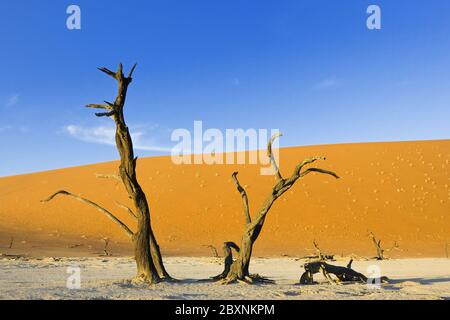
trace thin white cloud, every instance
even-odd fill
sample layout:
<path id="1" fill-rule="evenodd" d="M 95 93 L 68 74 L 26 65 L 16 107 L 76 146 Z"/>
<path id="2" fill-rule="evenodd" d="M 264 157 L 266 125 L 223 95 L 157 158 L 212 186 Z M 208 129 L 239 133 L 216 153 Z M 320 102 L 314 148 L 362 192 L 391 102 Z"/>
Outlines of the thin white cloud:
<path id="1" fill-rule="evenodd" d="M 65 127 L 66 132 L 70 134 L 73 137 L 79 140 L 87 142 L 105 144 L 110 145 L 114 145 L 115 129 L 112 127 L 101 126 L 92 128 L 85 128 L 80 126 L 74 125 L 69 125 Z"/>
<path id="2" fill-rule="evenodd" d="M 101 126 L 89 128 L 84 127 L 76 125 L 69 125 L 64 127 L 64 131 L 74 138 L 85 142 L 103 144 L 108 145 L 115 146 L 115 127 L 111 126 Z M 161 147 L 148 142 L 145 138 L 145 131 L 135 131 L 130 133 L 133 140 L 133 145 L 136 150 L 152 151 L 163 152 L 169 152 L 172 150 L 169 148 Z"/>
<path id="3" fill-rule="evenodd" d="M 19 94 L 16 93 L 9 96 L 6 102 L 6 107 L 11 107 L 15 105 L 19 102 L 20 98 L 20 94 Z"/>
<path id="4" fill-rule="evenodd" d="M 335 76 L 331 76 L 331 77 L 326 78 L 319 82 L 315 87 L 319 89 L 330 88 L 335 87 L 340 85 L 341 83 Z"/>
<path id="5" fill-rule="evenodd" d="M 4 126 L 0 126 L 0 133 L 3 132 L 7 131 L 11 129 L 12 129 L 12 127 L 8 125 Z"/>
<path id="6" fill-rule="evenodd" d="M 30 130 L 30 128 L 26 126 L 21 125 L 21 126 L 4 125 L 0 125 L 0 133 L 8 131 L 12 131 L 15 133 L 22 133 L 24 134 L 29 132 Z"/>

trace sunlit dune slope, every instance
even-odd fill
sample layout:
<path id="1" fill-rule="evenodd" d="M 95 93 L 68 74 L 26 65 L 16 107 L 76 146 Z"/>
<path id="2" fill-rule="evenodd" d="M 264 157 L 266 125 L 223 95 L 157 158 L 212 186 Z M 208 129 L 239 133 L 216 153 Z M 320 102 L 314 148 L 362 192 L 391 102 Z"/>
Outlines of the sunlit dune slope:
<path id="1" fill-rule="evenodd" d="M 339 181 L 326 175 L 312 174 L 300 181 L 275 204 L 269 214 L 263 231 L 256 244 L 255 254 L 259 256 L 270 255 L 303 255 L 314 253 L 312 242 L 314 238 L 325 253 L 372 256 L 376 253 L 368 234 L 371 230 L 381 240 L 384 247 L 391 248 L 396 241 L 400 250 L 388 251 L 387 256 L 437 256 L 444 257 L 450 240 L 450 140 L 439 141 L 353 144 L 282 148 L 280 164 L 282 175 L 288 176 L 299 161 L 313 155 L 325 155 L 328 160 L 319 162 L 316 166 L 334 171 L 342 177 Z M 60 197 L 47 204 L 41 204 L 40 200 L 61 189 L 82 195 L 109 209 L 132 227 L 134 223 L 125 211 L 116 206 L 115 201 L 131 205 L 121 184 L 113 179 L 99 179 L 95 174 L 108 174 L 117 172 L 118 162 L 112 162 L 0 179 L 0 252 L 7 252 L 11 236 L 13 240 L 13 252 L 33 254 L 96 254 L 102 251 L 104 237 L 110 238 L 109 250 L 117 254 L 132 254 L 124 232 L 107 218 L 94 209 L 67 197 Z M 239 170 L 239 178 L 249 194 L 251 212 L 254 216 L 274 184 L 274 176 L 261 176 L 259 165 L 174 165 L 169 157 L 142 158 L 138 162 L 138 177 L 149 199 L 153 225 L 163 251 L 167 255 L 211 255 L 206 245 L 211 244 L 219 248 L 224 241 L 239 241 L 244 224 L 241 199 L 231 179 L 231 172 Z"/>

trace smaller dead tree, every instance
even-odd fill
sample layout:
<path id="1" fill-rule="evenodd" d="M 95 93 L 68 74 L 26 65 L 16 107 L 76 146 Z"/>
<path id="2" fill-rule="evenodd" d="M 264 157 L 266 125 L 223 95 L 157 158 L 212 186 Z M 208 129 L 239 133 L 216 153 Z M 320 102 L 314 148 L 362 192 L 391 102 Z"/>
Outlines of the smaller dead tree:
<path id="1" fill-rule="evenodd" d="M 317 257 L 313 257 L 319 259 L 321 261 L 334 260 L 334 255 L 331 255 L 323 254 L 316 240 L 315 241 L 314 239 L 313 244 L 317 252 Z"/>
<path id="2" fill-rule="evenodd" d="M 273 282 L 258 275 L 251 275 L 249 271 L 250 262 L 254 244 L 261 232 L 267 215 L 274 203 L 300 179 L 311 173 L 319 173 L 333 176 L 335 178 L 339 178 L 334 172 L 318 168 L 309 168 L 303 171 L 304 167 L 317 161 L 326 159 L 323 157 L 313 157 L 305 160 L 298 164 L 289 178 L 283 178 L 272 151 L 272 145 L 275 140 L 281 136 L 281 134 L 276 134 L 270 140 L 268 144 L 268 156 L 275 172 L 276 182 L 269 195 L 259 212 L 254 218 L 251 217 L 248 198 L 246 191 L 237 178 L 238 172 L 232 173 L 232 178 L 235 183 L 237 189 L 241 196 L 242 200 L 244 216 L 246 225 L 241 242 L 241 248 L 232 242 L 226 242 L 224 246 L 225 260 L 225 268 L 223 273 L 211 279 L 216 280 L 220 280 L 224 285 L 235 281 L 249 283 L 257 282 L 268 283 Z M 234 261 L 231 249 L 235 249 L 238 254 L 238 258 Z"/>
<path id="3" fill-rule="evenodd" d="M 211 245 L 204 245 L 202 246 L 210 249 L 212 254 L 214 258 L 219 258 L 219 255 L 217 250 L 215 246 Z"/>
<path id="4" fill-rule="evenodd" d="M 383 260 L 385 259 L 384 255 L 384 251 L 381 246 L 381 240 L 377 240 L 375 236 L 371 231 L 369 235 L 376 249 L 377 254 L 376 256 L 377 260 Z"/>
<path id="5" fill-rule="evenodd" d="M 397 242 L 394 242 L 393 246 L 391 248 L 387 249 L 383 249 L 381 245 L 381 240 L 377 240 L 373 232 L 369 232 L 369 237 L 372 241 L 376 249 L 377 254 L 375 258 L 378 260 L 384 260 L 386 259 L 385 252 L 388 252 L 395 249 L 399 250 L 399 246 Z"/>
<path id="6" fill-rule="evenodd" d="M 108 251 L 108 248 L 110 240 L 109 238 L 105 238 L 101 239 L 103 240 L 105 244 L 104 247 L 103 251 L 105 256 L 110 257 L 108 256 L 112 256 L 112 253 Z"/>

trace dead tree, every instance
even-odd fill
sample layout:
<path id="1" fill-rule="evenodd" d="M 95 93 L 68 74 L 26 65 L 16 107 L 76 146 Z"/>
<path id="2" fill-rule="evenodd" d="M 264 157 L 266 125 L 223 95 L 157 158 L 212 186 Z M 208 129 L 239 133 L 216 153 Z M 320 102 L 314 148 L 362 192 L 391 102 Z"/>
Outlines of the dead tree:
<path id="1" fill-rule="evenodd" d="M 393 246 L 392 247 L 387 249 L 383 249 L 381 245 L 381 240 L 377 240 L 375 236 L 371 231 L 369 234 L 369 235 L 376 249 L 377 255 L 375 258 L 378 260 L 384 260 L 386 259 L 385 252 L 388 252 L 392 250 L 396 249 L 401 251 L 397 242 L 394 242 Z"/>
<path id="2" fill-rule="evenodd" d="M 250 212 L 247 193 L 238 180 L 238 172 L 234 172 L 232 176 L 243 203 L 243 210 L 246 224 L 242 237 L 240 249 L 235 243 L 227 242 L 224 247 L 225 259 L 225 269 L 223 273 L 211 279 L 220 280 L 225 284 L 237 281 L 249 283 L 258 282 L 268 282 L 268 280 L 257 275 L 251 275 L 249 271 L 249 267 L 254 243 L 258 238 L 262 230 L 267 215 L 275 201 L 279 198 L 295 184 L 300 179 L 313 172 L 330 175 L 336 178 L 340 178 L 335 173 L 327 170 L 316 168 L 309 168 L 303 171 L 304 167 L 319 160 L 325 160 L 325 157 L 313 157 L 305 160 L 298 164 L 289 178 L 285 179 L 282 176 L 272 151 L 272 145 L 275 140 L 281 136 L 281 134 L 276 134 L 270 140 L 268 144 L 268 156 L 274 169 L 276 178 L 276 183 L 267 199 L 263 204 L 257 215 L 252 219 Z M 239 254 L 237 259 L 233 261 L 231 248 L 234 248 Z"/>
<path id="3" fill-rule="evenodd" d="M 112 254 L 112 252 L 111 254 L 108 250 L 108 248 L 110 240 L 109 238 L 104 238 L 102 239 L 105 243 L 103 251 L 104 255 L 108 257 L 113 255 Z"/>
<path id="4" fill-rule="evenodd" d="M 127 76 L 124 75 L 122 64 L 119 64 L 118 71 L 114 72 L 106 68 L 99 68 L 99 70 L 116 80 L 118 84 L 118 94 L 113 104 L 105 100 L 105 104 L 90 104 L 85 107 L 92 108 L 101 109 L 105 112 L 96 113 L 96 117 L 109 117 L 114 120 L 116 127 L 116 132 L 115 139 L 120 158 L 119 176 L 136 210 L 126 209 L 137 220 L 137 227 L 135 233 L 133 231 L 108 210 L 89 200 L 66 191 L 58 191 L 42 202 L 47 202 L 59 195 L 63 195 L 68 196 L 91 206 L 103 213 L 124 230 L 127 235 L 132 239 L 137 267 L 137 276 L 135 280 L 141 281 L 153 284 L 163 280 L 171 280 L 170 276 L 165 269 L 159 247 L 151 226 L 149 205 L 146 196 L 138 182 L 136 174 L 136 165 L 137 159 L 134 155 L 132 139 L 128 128 L 125 121 L 123 109 L 125 104 L 128 87 L 132 80 L 132 76 L 136 66 L 135 64 Z"/>
<path id="5" fill-rule="evenodd" d="M 212 254 L 214 258 L 219 258 L 219 255 L 217 250 L 215 246 L 211 245 L 204 245 L 202 246 L 210 249 Z"/>
<path id="6" fill-rule="evenodd" d="M 334 255 L 331 255 L 323 254 L 316 240 L 313 240 L 313 244 L 317 252 L 317 256 L 315 257 L 314 256 L 310 258 L 317 258 L 321 261 L 334 260 Z"/>
<path id="7" fill-rule="evenodd" d="M 377 254 L 376 259 L 379 260 L 383 260 L 385 259 L 384 255 L 384 251 L 381 246 L 381 240 L 377 240 L 375 236 L 371 231 L 369 235 L 376 249 Z"/>

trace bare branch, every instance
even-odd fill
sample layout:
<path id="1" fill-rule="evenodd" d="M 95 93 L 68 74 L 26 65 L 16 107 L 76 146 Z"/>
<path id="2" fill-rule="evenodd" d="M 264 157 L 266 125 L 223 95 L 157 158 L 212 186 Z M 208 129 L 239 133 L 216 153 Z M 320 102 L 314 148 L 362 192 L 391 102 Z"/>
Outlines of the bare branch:
<path id="1" fill-rule="evenodd" d="M 116 217 L 109 211 L 95 203 L 90 200 L 84 198 L 63 190 L 62 190 L 53 194 L 46 199 L 40 202 L 45 203 L 49 202 L 59 195 L 63 195 L 68 196 L 75 199 L 79 201 L 87 204 L 93 207 L 99 211 L 103 213 L 124 230 L 128 235 L 128 236 L 133 237 L 133 232 L 121 221 Z"/>
<path id="2" fill-rule="evenodd" d="M 247 228 L 247 232 L 252 232 L 259 226 L 264 222 L 264 220 L 272 205 L 276 200 L 293 186 L 299 178 L 302 178 L 308 174 L 312 172 L 316 172 L 330 175 L 338 179 L 339 178 L 334 172 L 322 169 L 316 168 L 310 168 L 298 175 L 295 170 L 293 176 L 287 180 L 283 180 L 279 181 L 275 187 L 273 188 L 272 193 L 266 201 L 263 207 L 260 211 L 258 215 Z M 321 157 L 315 157 L 313 158 L 307 159 L 297 166 L 296 171 L 298 167 L 300 169 L 307 164 L 314 162 L 325 158 Z"/>
<path id="3" fill-rule="evenodd" d="M 321 156 L 316 156 L 304 160 L 296 166 L 292 175 L 292 177 L 299 176 L 301 171 L 302 170 L 304 166 L 308 165 L 320 160 L 326 160 L 326 158 Z"/>
<path id="4" fill-rule="evenodd" d="M 136 220 L 138 219 L 136 214 L 134 213 L 132 209 L 129 208 L 129 207 L 122 204 L 116 201 L 116 205 L 121 208 L 127 211 L 130 215 L 131 216 Z"/>
<path id="5" fill-rule="evenodd" d="M 309 168 L 300 174 L 300 178 L 302 178 L 308 174 L 312 172 L 314 172 L 331 175 L 332 176 L 337 179 L 341 178 L 335 173 L 331 171 L 323 169 L 317 168 Z"/>
<path id="6" fill-rule="evenodd" d="M 96 113 L 94 114 L 98 117 L 110 117 L 115 115 L 116 113 L 116 111 L 112 110 L 114 111 L 103 113 Z"/>
<path id="7" fill-rule="evenodd" d="M 114 109 L 116 107 L 115 104 L 112 103 L 105 100 L 104 102 L 112 109 Z"/>
<path id="8" fill-rule="evenodd" d="M 99 109 L 112 110 L 112 107 L 108 105 L 96 104 L 89 104 L 85 106 L 88 108 L 94 108 Z"/>
<path id="9" fill-rule="evenodd" d="M 238 191 L 241 195 L 242 197 L 244 213 L 247 225 L 251 223 L 251 219 L 248 201 L 248 197 L 246 192 L 244 188 L 241 185 L 237 177 L 238 173 L 239 172 L 234 172 L 232 175 L 232 177 L 236 185 Z"/>
<path id="10" fill-rule="evenodd" d="M 385 249 L 385 252 L 389 252 L 393 250 L 403 251 L 400 247 L 397 241 L 394 241 L 394 243 L 391 248 L 389 248 Z"/>
<path id="11" fill-rule="evenodd" d="M 269 157 L 272 164 L 273 168 L 276 172 L 276 176 L 278 181 L 279 181 L 283 180 L 280 170 L 273 154 L 272 147 L 273 142 L 277 139 L 282 136 L 282 133 L 275 133 L 269 141 L 267 151 L 268 157 Z"/>
<path id="12" fill-rule="evenodd" d="M 101 67 L 103 68 L 99 68 L 97 69 L 112 77 L 116 79 L 116 73 L 108 69 L 109 68 Z"/>
<path id="13" fill-rule="evenodd" d="M 128 75 L 128 79 L 131 79 L 134 71 L 137 65 L 137 63 L 135 63 L 130 71 Z"/>
<path id="14" fill-rule="evenodd" d="M 118 175 L 114 174 L 95 174 L 96 178 L 103 179 L 114 179 L 119 181 L 120 182 L 121 182 L 121 178 Z"/>

